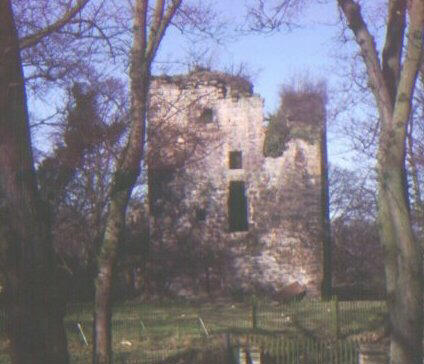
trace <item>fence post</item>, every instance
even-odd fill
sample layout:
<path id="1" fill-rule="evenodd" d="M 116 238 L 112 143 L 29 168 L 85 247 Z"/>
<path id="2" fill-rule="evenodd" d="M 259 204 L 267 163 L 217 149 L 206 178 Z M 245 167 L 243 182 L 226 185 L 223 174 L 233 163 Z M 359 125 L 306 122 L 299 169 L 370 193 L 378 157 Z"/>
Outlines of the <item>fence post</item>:
<path id="1" fill-rule="evenodd" d="M 334 296 L 332 301 L 333 303 L 333 313 L 334 329 L 334 333 L 336 341 L 338 341 L 340 336 L 340 328 L 339 301 L 337 296 Z"/>
<path id="2" fill-rule="evenodd" d="M 257 329 L 257 300 L 255 295 L 253 295 L 252 298 L 252 329 L 255 330 Z"/>
<path id="3" fill-rule="evenodd" d="M 227 363 L 232 364 L 238 364 L 238 357 L 236 357 L 236 354 L 235 345 L 233 345 L 231 338 L 229 333 L 227 332 L 225 335 L 226 348 L 227 354 Z"/>

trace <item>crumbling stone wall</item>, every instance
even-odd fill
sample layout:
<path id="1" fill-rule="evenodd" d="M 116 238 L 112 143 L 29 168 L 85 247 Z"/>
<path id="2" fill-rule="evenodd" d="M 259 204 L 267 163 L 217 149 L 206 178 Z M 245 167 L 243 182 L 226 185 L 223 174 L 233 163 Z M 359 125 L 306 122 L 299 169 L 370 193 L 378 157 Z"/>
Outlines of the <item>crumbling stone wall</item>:
<path id="1" fill-rule="evenodd" d="M 252 92 L 253 86 L 246 80 L 220 73 L 203 71 L 181 76 L 155 78 L 152 85 L 148 136 L 148 149 L 149 189 L 152 250 L 162 275 L 161 288 L 193 296 L 202 291 L 266 291 L 273 295 L 284 295 L 288 286 L 305 287 L 307 295 L 316 296 L 320 294 L 323 261 L 322 202 L 322 141 L 323 119 L 305 125 L 306 133 L 315 132 L 312 138 L 299 137 L 303 122 L 296 123 L 296 113 L 291 113 L 290 122 L 296 131 L 287 140 L 283 153 L 277 157 L 264 157 L 263 151 L 265 136 L 263 113 L 263 100 Z M 239 210 L 246 208 L 245 217 Z"/>

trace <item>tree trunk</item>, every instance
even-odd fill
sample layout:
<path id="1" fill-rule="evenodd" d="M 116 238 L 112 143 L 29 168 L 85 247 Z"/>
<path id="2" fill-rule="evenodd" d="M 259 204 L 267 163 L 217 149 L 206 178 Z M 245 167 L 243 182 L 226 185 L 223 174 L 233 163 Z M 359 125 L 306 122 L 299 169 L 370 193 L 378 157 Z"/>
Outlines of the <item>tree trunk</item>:
<path id="1" fill-rule="evenodd" d="M 10 341 L 11 362 L 17 364 L 68 363 L 68 357 L 63 319 L 65 311 L 65 294 L 58 291 L 59 272 L 56 268 L 51 241 L 48 212 L 41 202 L 37 186 L 31 146 L 25 88 L 17 34 L 10 0 L 0 2 L 0 80 L 0 249 L 1 281 L 6 313 L 6 331 Z"/>
<path id="2" fill-rule="evenodd" d="M 93 363 L 98 364 L 108 364 L 112 363 L 112 347 L 111 324 L 111 306 L 112 280 L 113 270 L 116 263 L 117 254 L 121 232 L 123 229 L 125 218 L 125 211 L 128 201 L 129 196 L 124 189 L 115 196 L 112 200 L 107 220 L 105 236 L 98 259 L 98 273 L 95 282 L 95 300 L 94 323 L 94 338 Z M 136 179 L 136 174 L 133 179 L 133 185 Z M 114 180 L 117 178 L 117 173 L 115 173 Z"/>
<path id="3" fill-rule="evenodd" d="M 93 360 L 94 364 L 110 364 L 112 360 L 112 339 L 110 323 L 111 315 L 111 293 L 113 272 L 116 262 L 120 236 L 124 228 L 126 209 L 135 183 L 140 173 L 144 150 L 148 96 L 151 77 L 151 65 L 163 37 L 182 0 L 172 0 L 167 5 L 165 0 L 156 0 L 150 21 L 150 29 L 148 29 L 148 0 L 137 0 L 135 4 L 133 31 L 134 31 L 130 73 L 131 87 L 131 118 L 132 124 L 127 144 L 121 154 L 112 180 L 111 197 L 104 238 L 98 258 L 98 273 L 95 283 L 94 339 Z"/>
<path id="4" fill-rule="evenodd" d="M 385 235 L 385 248 L 388 254 L 386 272 L 387 276 L 388 302 L 391 330 L 391 347 L 390 351 L 391 363 L 396 364 L 422 364 L 423 318 L 423 291 L 422 282 L 423 278 L 422 255 L 420 246 L 414 236 L 411 220 L 405 174 L 405 153 L 408 121 L 410 116 L 413 92 L 422 55 L 422 43 L 424 15 L 424 7 L 421 0 L 411 2 L 407 55 L 406 54 L 396 95 L 397 95 L 391 120 L 383 120 L 379 145 L 378 160 L 379 208 L 379 222 Z"/>
<path id="5" fill-rule="evenodd" d="M 117 258 L 119 244 L 125 223 L 126 210 L 133 187 L 140 173 L 140 167 L 142 156 L 142 150 L 140 144 L 144 145 L 144 133 L 146 113 L 147 97 L 147 81 L 140 98 L 136 103 L 139 111 L 133 113 L 140 113 L 141 117 L 134 119 L 132 131 L 127 145 L 113 177 L 111 196 L 111 201 L 107 218 L 105 233 L 101 249 L 97 259 L 98 272 L 95 283 L 94 339 L 93 362 L 96 364 L 108 364 L 112 362 L 112 353 L 111 328 L 110 324 L 111 316 L 111 303 L 112 283 L 113 273 Z M 143 130 L 140 135 L 138 129 Z M 136 120 L 138 125 L 134 125 Z"/>
<path id="6" fill-rule="evenodd" d="M 380 191 L 378 199 L 379 207 L 379 222 L 382 230 L 387 237 L 385 241 L 387 292 L 387 300 L 390 318 L 391 339 L 391 363 L 412 363 L 416 364 L 421 363 L 422 353 L 422 263 L 420 249 L 414 239 L 411 227 L 408 206 L 404 198 L 403 176 L 398 172 L 399 170 L 388 165 L 380 165 L 381 171 L 385 171 L 384 177 L 380 176 Z"/>
<path id="7" fill-rule="evenodd" d="M 413 234 L 409 205 L 405 171 L 405 153 L 407 134 L 407 127 L 411 111 L 412 98 L 419 68 L 421 64 L 424 17 L 424 4 L 422 0 L 389 0 L 388 5 L 388 17 L 386 33 L 386 40 L 381 64 L 374 39 L 371 35 L 362 16 L 359 2 L 351 0 L 337 0 L 343 12 L 361 50 L 362 57 L 367 70 L 370 88 L 374 94 L 380 117 L 380 134 L 377 159 L 378 185 L 378 211 L 379 233 L 384 250 L 387 301 L 391 334 L 390 359 L 391 364 L 422 364 L 423 318 L 422 256 L 420 247 Z M 407 6 L 409 17 L 407 53 L 402 57 L 404 33 L 406 24 L 405 17 Z"/>
<path id="8" fill-rule="evenodd" d="M 147 97 L 150 79 L 150 66 L 137 62 L 131 67 L 137 67 L 137 72 L 131 73 L 132 95 L 132 123 L 131 130 L 127 145 L 123 151 L 112 180 L 111 201 L 107 217 L 105 233 L 101 249 L 97 259 L 98 273 L 95 282 L 94 342 L 93 359 L 93 364 L 112 364 L 111 306 L 111 296 L 113 272 L 116 264 L 119 243 L 125 223 L 126 210 L 132 190 L 141 170 L 141 161 L 143 157 L 143 152 L 145 136 L 145 125 L 147 109 Z M 137 57 L 140 53 L 134 52 L 133 57 Z"/>

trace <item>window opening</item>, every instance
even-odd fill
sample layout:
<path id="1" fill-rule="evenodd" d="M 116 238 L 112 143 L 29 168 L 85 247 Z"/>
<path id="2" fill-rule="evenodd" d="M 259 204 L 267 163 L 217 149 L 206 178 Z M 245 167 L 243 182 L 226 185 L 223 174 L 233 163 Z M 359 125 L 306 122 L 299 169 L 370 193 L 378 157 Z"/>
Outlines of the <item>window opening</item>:
<path id="1" fill-rule="evenodd" d="M 247 200 L 245 192 L 245 183 L 242 181 L 231 181 L 229 187 L 228 210 L 229 224 L 229 228 L 230 232 L 241 231 L 247 231 L 248 229 L 247 204 Z"/>
<path id="2" fill-rule="evenodd" d="M 229 168 L 232 169 L 241 169 L 242 167 L 242 152 L 240 151 L 231 151 L 229 154 Z"/>
<path id="3" fill-rule="evenodd" d="M 172 199 L 171 193 L 169 187 L 169 183 L 174 179 L 175 175 L 175 170 L 171 168 L 161 168 L 159 169 L 149 168 L 148 183 L 149 207 L 151 212 L 153 216 L 160 216 L 164 212 L 165 206 L 167 201 L 171 201 Z"/>
<path id="4" fill-rule="evenodd" d="M 197 208 L 196 211 L 196 218 L 197 220 L 202 222 L 206 220 L 206 210 L 203 208 Z"/>
<path id="5" fill-rule="evenodd" d="M 202 112 L 198 120 L 199 120 L 200 123 L 208 124 L 213 122 L 213 110 L 210 108 L 204 108 Z"/>

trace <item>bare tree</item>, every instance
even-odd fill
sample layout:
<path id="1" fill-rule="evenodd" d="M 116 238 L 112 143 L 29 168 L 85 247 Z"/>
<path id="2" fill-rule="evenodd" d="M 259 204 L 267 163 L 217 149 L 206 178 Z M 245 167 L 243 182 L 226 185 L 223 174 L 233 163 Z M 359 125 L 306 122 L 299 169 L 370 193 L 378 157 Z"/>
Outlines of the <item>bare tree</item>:
<path id="1" fill-rule="evenodd" d="M 63 293 L 59 292 L 61 274 L 58 270 L 52 248 L 48 212 L 39 195 L 35 172 L 29 131 L 27 103 L 19 45 L 19 41 L 10 0 L 0 3 L 0 14 L 2 26 L 0 30 L 0 122 L 1 134 L 0 147 L 1 153 L 0 164 L 1 186 L 1 268 L 7 316 L 7 332 L 10 339 L 12 363 L 68 363 L 68 357 L 63 320 L 65 306 L 62 301 Z M 78 10 L 84 4 L 80 3 Z"/>
<path id="2" fill-rule="evenodd" d="M 336 294 L 350 299 L 365 298 L 375 298 L 384 296 L 384 274 L 383 263 L 380 258 L 383 253 L 378 237 L 376 200 L 375 191 L 375 183 L 370 182 L 370 176 L 335 166 L 330 168 L 329 178 L 330 182 L 330 202 L 332 219 L 331 220 L 333 251 L 333 276 Z"/>
<path id="3" fill-rule="evenodd" d="M 213 12 L 203 4 L 188 3 L 183 5 L 183 0 L 136 0 L 134 10 L 133 33 L 133 42 L 130 65 L 130 92 L 131 96 L 130 129 L 127 142 L 118 158 L 111 182 L 110 193 L 110 201 L 103 240 L 97 259 L 98 271 L 95 282 L 94 344 L 93 357 L 94 363 L 99 364 L 110 363 L 112 359 L 111 332 L 110 328 L 112 280 L 114 269 L 117 259 L 119 242 L 124 230 L 126 209 L 135 183 L 141 171 L 141 163 L 144 157 L 144 148 L 146 133 L 146 119 L 152 68 L 157 52 L 168 28 L 172 24 L 182 31 L 188 31 L 192 34 L 199 34 L 210 29 L 204 25 L 214 22 Z"/>
<path id="4" fill-rule="evenodd" d="M 25 68 L 25 77 L 28 90 L 39 97 L 49 93 L 49 89 L 57 85 L 70 87 L 74 81 L 85 79 L 92 79 L 99 69 L 98 64 L 102 62 L 102 66 L 118 60 L 125 66 L 125 60 L 128 48 L 125 42 L 125 36 L 131 34 L 126 23 L 130 16 L 124 7 L 118 5 L 112 0 L 69 0 L 53 2 L 46 0 L 30 1 L 14 0 L 13 4 L 19 37 L 22 61 Z"/>
<path id="5" fill-rule="evenodd" d="M 306 6 L 307 2 L 304 0 L 274 0 L 270 1 L 260 0 L 255 0 L 252 5 L 248 6 L 247 10 L 248 26 L 248 31 L 261 32 L 266 32 L 268 33 L 283 30 L 289 31 L 298 26 L 300 24 L 296 22 L 296 18 Z"/>
<path id="6" fill-rule="evenodd" d="M 124 86 L 120 81 L 112 80 L 92 85 L 76 83 L 69 91 L 69 104 L 58 132 L 56 145 L 51 154 L 44 159 L 37 170 L 42 196 L 48 201 L 53 211 L 52 228 L 54 247 L 65 269 L 70 273 L 74 287 L 73 293 L 78 294 L 80 287 L 86 296 L 93 291 L 87 280 L 92 281 L 95 267 L 95 253 L 103 232 L 106 212 L 108 202 L 111 173 L 121 146 L 120 142 L 126 132 L 128 113 L 125 109 L 126 101 Z M 121 106 L 116 110 L 111 103 L 116 103 Z M 84 277 L 83 282 L 77 282 L 78 277 Z"/>
<path id="7" fill-rule="evenodd" d="M 111 294 L 113 270 L 116 263 L 119 242 L 124 227 L 126 210 L 132 190 L 141 170 L 141 163 L 144 153 L 144 146 L 146 130 L 146 120 L 152 63 L 167 29 L 180 8 L 183 0 L 157 0 L 152 10 L 148 0 L 137 0 L 135 4 L 133 27 L 134 31 L 130 73 L 131 85 L 131 127 L 127 143 L 119 157 L 112 180 L 110 202 L 103 241 L 98 257 L 98 272 L 95 283 L 94 345 L 93 360 L 94 364 L 107 364 L 112 362 L 111 330 L 110 326 L 111 312 Z"/>
<path id="8" fill-rule="evenodd" d="M 81 79 L 81 74 L 90 79 L 95 72 L 95 64 L 105 59 L 103 49 L 108 50 L 109 56 L 116 57 L 116 52 L 125 53 L 128 38 L 125 33 L 129 25 L 123 18 L 115 19 L 111 14 L 120 14 L 120 11 L 110 12 L 112 6 L 120 10 L 119 2 L 109 1 L 107 8 L 104 1 L 88 0 L 72 0 L 56 3 L 46 0 L 28 2 L 17 0 L 12 5 L 10 1 L 3 2 L 1 8 L 5 26 L 0 31 L 2 65 L 1 72 L 3 124 L 6 136 L 10 126 L 21 124 L 12 122 L 21 116 L 22 127 L 15 130 L 17 137 L 4 139 L 6 153 L 3 162 L 4 176 L 11 176 L 2 186 L 1 194 L 6 216 L 12 211 L 34 213 L 33 219 L 42 215 L 37 210 L 13 201 L 9 203 L 9 198 L 17 187 L 10 167 L 21 169 L 27 167 L 29 172 L 19 173 L 20 179 L 30 183 L 31 193 L 14 193 L 30 199 L 27 204 L 36 204 L 40 198 L 35 178 L 29 133 L 28 114 L 26 107 L 25 85 L 38 96 L 49 91 L 46 86 L 51 80 L 60 85 L 68 85 L 76 79 Z M 110 362 L 110 331 L 108 327 L 110 315 L 110 291 L 112 271 L 116 258 L 116 248 L 125 218 L 125 212 L 132 189 L 140 171 L 144 145 L 147 104 L 152 64 L 167 28 L 171 23 L 181 30 L 190 30 L 192 34 L 208 31 L 205 20 L 215 18 L 211 12 L 202 12 L 203 6 L 192 4 L 182 7 L 182 0 L 157 0 L 153 6 L 148 0 L 137 0 L 134 9 L 134 38 L 131 61 L 131 126 L 127 143 L 116 163 L 116 169 L 109 187 L 110 199 L 103 244 L 98 257 L 99 272 L 96 282 L 95 347 L 94 362 Z M 68 362 L 62 322 L 63 311 L 54 316 L 54 310 L 50 310 L 50 315 L 56 317 L 58 321 L 43 320 L 25 308 L 15 310 L 18 316 L 26 312 L 35 319 L 28 324 L 46 322 L 40 329 L 47 325 L 50 330 L 55 323 L 63 331 L 48 336 L 45 331 L 36 336 L 37 324 L 33 330 L 13 331 L 17 336 L 12 341 L 17 362 L 41 362 L 64 363 Z M 30 261 L 25 277 L 31 277 L 39 283 L 43 281 L 41 273 L 45 273 L 55 266 L 51 246 L 50 227 L 41 222 L 31 223 L 29 219 L 15 218 L 22 223 L 27 220 L 26 226 L 17 226 L 15 234 L 22 233 L 26 239 L 32 235 L 36 241 L 37 234 L 28 233 L 29 227 L 40 230 L 40 242 L 24 241 L 25 254 L 11 251 Z M 46 287 L 64 287 L 55 281 L 53 273 L 45 285 L 34 297 L 35 307 L 51 307 L 37 303 L 37 296 L 48 301 L 50 294 L 46 293 Z M 28 293 L 22 302 L 28 305 L 28 298 L 38 286 L 33 285 L 32 290 L 22 290 Z M 10 228 L 15 225 L 6 223 L 5 228 L 12 247 Z M 20 339 L 19 335 L 37 337 L 34 341 Z M 10 86 L 20 88 L 16 94 L 9 92 Z M 6 254 L 11 254 L 5 244 L 5 262 L 10 264 Z M 23 77 L 22 66 L 28 66 L 25 81 Z M 69 180 L 69 171 L 65 171 L 63 180 Z M 43 271 L 38 274 L 31 274 L 36 267 Z M 45 250 L 29 249 L 38 244 Z M 11 97 L 15 97 L 20 103 L 9 102 Z M 18 165 L 19 155 L 26 161 Z M 52 293 L 55 299 L 65 295 Z M 47 336 L 55 338 L 47 345 Z M 17 285 L 22 284 L 22 280 L 15 280 Z M 24 148 L 25 152 L 20 153 L 19 147 Z M 102 40 L 108 47 L 100 45 Z M 13 10 L 19 15 L 14 17 Z M 41 310 L 39 316 L 45 312 Z"/>
<path id="9" fill-rule="evenodd" d="M 26 85 L 40 76 L 36 73 L 37 66 L 44 66 L 48 69 L 55 57 L 41 57 L 41 50 L 45 51 L 45 55 L 53 55 L 48 51 L 54 48 L 55 42 L 49 43 L 48 39 L 70 45 L 72 40 L 84 38 L 84 34 L 77 31 L 84 29 L 88 32 L 89 27 L 82 26 L 87 23 L 89 19 L 82 20 L 81 13 L 91 0 L 71 0 L 61 2 L 53 9 L 48 10 L 52 2 L 42 1 L 13 1 L 7 0 L 0 3 L 0 14 L 2 26 L 0 31 L 0 126 L 2 133 L 0 143 L 1 155 L 0 159 L 1 233 L 1 272 L 6 310 L 7 331 L 10 341 L 12 363 L 68 363 L 68 357 L 63 320 L 66 305 L 66 294 L 63 290 L 63 274 L 52 247 L 50 220 L 50 209 L 47 202 L 42 200 L 35 173 L 28 116 Z M 56 81 L 61 79 L 62 73 L 55 74 L 47 73 L 43 79 Z M 29 66 L 35 73 L 24 78 L 23 66 Z M 90 27 L 98 29 L 95 22 L 91 22 Z M 73 31 L 67 26 L 73 24 Z M 61 33 L 61 40 L 56 39 Z M 20 16 L 14 15 L 15 10 Z"/>
<path id="10" fill-rule="evenodd" d="M 387 300 L 390 318 L 391 340 L 390 359 L 392 363 L 422 363 L 422 339 L 423 335 L 422 308 L 422 265 L 421 250 L 413 234 L 408 199 L 405 171 L 405 146 L 407 135 L 407 126 L 411 111 L 412 98 L 422 55 L 422 42 L 424 19 L 424 4 L 420 1 L 411 1 L 393 0 L 388 2 L 385 46 L 380 59 L 375 41 L 364 20 L 359 3 L 352 0 L 338 0 L 338 5 L 360 48 L 362 58 L 367 71 L 369 85 L 375 98 L 380 119 L 380 127 L 377 157 L 379 235 L 385 251 L 385 265 Z M 407 51 L 403 56 L 404 41 L 407 41 Z M 406 34 L 407 20 L 408 13 L 408 31 Z"/>

